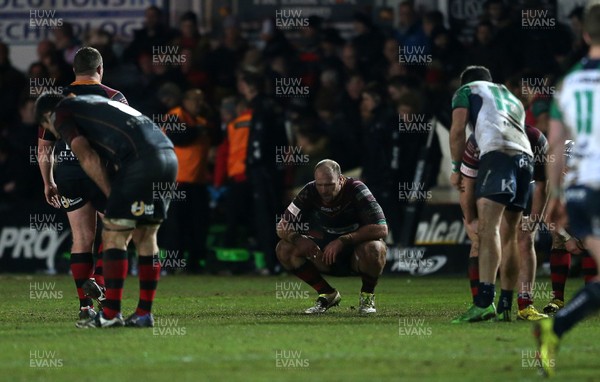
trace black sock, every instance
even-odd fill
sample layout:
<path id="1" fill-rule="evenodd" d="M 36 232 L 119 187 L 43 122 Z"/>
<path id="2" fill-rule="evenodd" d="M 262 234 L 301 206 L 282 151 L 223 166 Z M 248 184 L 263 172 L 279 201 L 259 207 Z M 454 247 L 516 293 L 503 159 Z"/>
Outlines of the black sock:
<path id="1" fill-rule="evenodd" d="M 554 330 L 558 337 L 560 337 L 575 325 L 586 317 L 600 308 L 600 283 L 592 282 L 585 285 L 565 307 L 556 314 L 554 324 Z"/>
<path id="2" fill-rule="evenodd" d="M 480 282 L 476 306 L 483 308 L 487 307 L 493 303 L 495 295 L 495 284 L 491 283 Z"/>
<path id="3" fill-rule="evenodd" d="M 510 311 L 512 307 L 513 294 L 513 290 L 507 290 L 501 289 L 501 292 L 497 308 L 497 313 L 501 313 L 505 311 Z"/>

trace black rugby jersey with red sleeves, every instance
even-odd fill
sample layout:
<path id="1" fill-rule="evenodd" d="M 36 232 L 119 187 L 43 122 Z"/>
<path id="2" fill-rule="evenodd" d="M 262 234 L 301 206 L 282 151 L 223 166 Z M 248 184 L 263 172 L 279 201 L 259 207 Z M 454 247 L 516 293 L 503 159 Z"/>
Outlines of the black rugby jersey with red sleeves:
<path id="1" fill-rule="evenodd" d="M 38 137 L 43 140 L 55 142 L 54 150 L 55 162 L 54 174 L 56 180 L 83 179 L 87 178 L 77 159 L 67 144 L 61 139 L 57 139 L 48 131 L 40 127 Z M 73 82 L 68 86 L 64 87 L 63 92 L 65 96 L 72 93 L 76 95 L 99 95 L 128 105 L 128 102 L 123 94 L 117 90 L 111 88 L 94 80 L 82 80 Z"/>
<path id="2" fill-rule="evenodd" d="M 338 236 L 355 231 L 362 226 L 374 224 L 386 224 L 386 220 L 382 209 L 366 185 L 360 181 L 352 178 L 345 178 L 344 184 L 335 199 L 329 204 L 324 203 L 317 190 L 315 181 L 308 183 L 293 200 L 284 213 L 283 218 L 288 222 L 307 222 L 308 232 L 301 232 L 316 238 L 322 238 L 330 236 Z"/>
<path id="3" fill-rule="evenodd" d="M 65 141 L 69 146 L 75 137 L 81 135 L 85 137 L 101 157 L 119 166 L 125 165 L 129 162 L 142 159 L 144 154 L 162 149 L 173 149 L 173 144 L 150 119 L 131 107 L 120 102 L 96 95 L 84 95 L 65 99 L 56 106 L 56 117 L 54 126 Z"/>

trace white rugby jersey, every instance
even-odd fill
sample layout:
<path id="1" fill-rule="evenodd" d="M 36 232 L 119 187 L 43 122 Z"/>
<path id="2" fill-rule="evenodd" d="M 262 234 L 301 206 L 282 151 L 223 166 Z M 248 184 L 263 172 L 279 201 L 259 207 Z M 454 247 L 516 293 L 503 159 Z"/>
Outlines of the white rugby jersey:
<path id="1" fill-rule="evenodd" d="M 568 72 L 560 84 L 554 97 L 550 112 L 550 118 L 560 120 L 570 132 L 576 146 L 570 166 L 570 172 L 572 183 L 593 187 L 600 187 L 600 59 L 592 60 L 588 58 L 584 58 Z"/>
<path id="2" fill-rule="evenodd" d="M 488 152 L 509 149 L 523 152 L 533 157 L 533 153 L 525 129 L 525 110 L 520 100 L 515 96 L 503 85 L 485 81 L 474 81 L 462 86 L 455 92 L 452 102 L 452 109 L 463 107 L 469 110 L 469 126 L 473 131 L 482 156 Z"/>

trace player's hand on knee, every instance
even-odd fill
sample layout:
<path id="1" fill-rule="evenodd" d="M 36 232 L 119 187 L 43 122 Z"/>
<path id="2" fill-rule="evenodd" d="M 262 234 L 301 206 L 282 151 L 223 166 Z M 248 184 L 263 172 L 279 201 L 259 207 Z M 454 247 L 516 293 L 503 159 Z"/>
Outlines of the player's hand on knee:
<path id="1" fill-rule="evenodd" d="M 572 254 L 577 255 L 581 254 L 583 252 L 582 248 L 583 246 L 582 243 L 580 248 L 580 246 L 577 239 L 573 237 L 570 238 L 570 239 L 565 242 L 565 249 Z"/>
<path id="2" fill-rule="evenodd" d="M 319 246 L 315 242 L 309 238 L 303 235 L 301 235 L 294 244 L 297 250 L 296 254 L 297 253 L 302 257 L 315 258 L 320 250 Z"/>
<path id="3" fill-rule="evenodd" d="M 338 239 L 336 239 L 329 243 L 324 249 L 323 253 L 324 261 L 326 265 L 332 265 L 335 261 L 337 256 L 341 251 L 343 248 L 344 244 Z"/>
<path id="4" fill-rule="evenodd" d="M 471 241 L 474 242 L 478 241 L 478 219 L 473 219 L 470 223 L 464 222 L 467 233 L 468 236 Z"/>

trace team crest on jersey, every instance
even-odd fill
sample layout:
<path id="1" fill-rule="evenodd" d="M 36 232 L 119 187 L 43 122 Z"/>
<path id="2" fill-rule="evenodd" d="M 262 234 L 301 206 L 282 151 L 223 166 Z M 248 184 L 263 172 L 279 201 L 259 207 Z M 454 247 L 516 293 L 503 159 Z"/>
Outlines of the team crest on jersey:
<path id="1" fill-rule="evenodd" d="M 131 206 L 131 212 L 134 216 L 138 217 L 144 215 L 148 215 L 152 216 L 154 213 L 154 204 L 147 204 L 142 201 L 135 201 Z"/>
<path id="2" fill-rule="evenodd" d="M 81 197 L 73 199 L 68 198 L 63 196 L 61 196 L 60 199 L 62 207 L 66 209 L 81 202 L 82 200 L 82 198 Z"/>
<path id="3" fill-rule="evenodd" d="M 131 206 L 131 213 L 135 216 L 140 216 L 144 214 L 145 210 L 145 205 L 143 201 L 135 201 Z"/>

